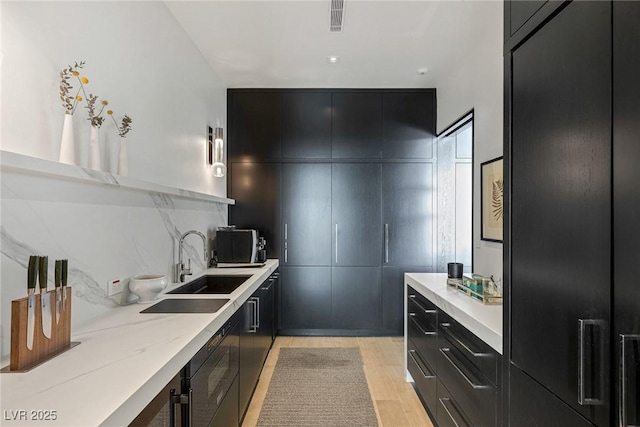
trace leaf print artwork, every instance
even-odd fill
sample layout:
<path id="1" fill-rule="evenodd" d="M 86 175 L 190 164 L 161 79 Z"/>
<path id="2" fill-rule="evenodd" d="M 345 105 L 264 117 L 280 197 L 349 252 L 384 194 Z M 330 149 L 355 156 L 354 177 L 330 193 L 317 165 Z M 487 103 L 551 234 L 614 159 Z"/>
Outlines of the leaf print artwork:
<path id="1" fill-rule="evenodd" d="M 503 179 L 498 179 L 491 184 L 493 189 L 492 194 L 492 213 L 495 221 L 501 222 L 503 218 Z"/>

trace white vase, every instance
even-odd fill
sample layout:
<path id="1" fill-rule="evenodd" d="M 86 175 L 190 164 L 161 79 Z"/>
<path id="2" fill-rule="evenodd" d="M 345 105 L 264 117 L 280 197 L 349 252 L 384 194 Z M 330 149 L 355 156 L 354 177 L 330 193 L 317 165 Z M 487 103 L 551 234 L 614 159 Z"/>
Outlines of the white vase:
<path id="1" fill-rule="evenodd" d="M 93 125 L 91 128 L 89 148 L 89 162 L 88 167 L 95 170 L 101 170 L 100 145 L 99 132 L 99 128 Z"/>
<path id="2" fill-rule="evenodd" d="M 117 171 L 118 175 L 125 176 L 128 174 L 128 166 L 127 145 L 127 141 L 126 137 L 120 137 L 119 156 L 118 163 L 118 167 Z"/>
<path id="3" fill-rule="evenodd" d="M 120 149 L 121 143 L 117 140 L 110 138 L 108 141 L 107 153 L 108 159 L 108 169 L 109 173 L 114 174 L 118 174 L 118 169 L 120 153 Z"/>
<path id="4" fill-rule="evenodd" d="M 59 157 L 60 162 L 69 164 L 76 165 L 75 147 L 74 138 L 73 115 L 69 114 L 65 114 L 62 133 L 61 137 L 61 141 Z"/>

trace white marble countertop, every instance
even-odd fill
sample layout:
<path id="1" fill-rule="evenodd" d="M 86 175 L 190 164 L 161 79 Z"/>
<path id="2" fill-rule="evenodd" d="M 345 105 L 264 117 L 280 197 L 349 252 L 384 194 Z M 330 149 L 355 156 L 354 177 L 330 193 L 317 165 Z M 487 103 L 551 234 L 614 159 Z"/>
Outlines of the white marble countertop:
<path id="1" fill-rule="evenodd" d="M 458 322 L 485 342 L 500 354 L 502 354 L 502 336 L 503 314 L 502 305 L 486 305 L 446 285 L 447 273 L 405 273 L 404 285 L 409 285 Z M 405 301 L 406 299 L 406 288 L 405 290 Z"/>
<path id="2" fill-rule="evenodd" d="M 253 275 L 249 280 L 229 295 L 170 295 L 171 298 L 230 298 L 229 302 L 215 314 L 140 314 L 150 304 L 135 304 L 121 307 L 95 319 L 82 328 L 72 331 L 72 340 L 81 344 L 26 373 L 0 373 L 0 425 L 7 426 L 34 424 L 71 427 L 106 426 L 125 426 L 132 420 L 251 295 L 278 266 L 278 260 L 269 260 L 263 268 L 241 268 L 207 269 L 191 280 L 207 274 Z M 32 410 L 56 411 L 56 421 L 35 421 L 29 419 Z M 12 420 L 16 412 L 26 410 L 27 420 Z M 172 285 L 166 291 L 180 286 Z"/>

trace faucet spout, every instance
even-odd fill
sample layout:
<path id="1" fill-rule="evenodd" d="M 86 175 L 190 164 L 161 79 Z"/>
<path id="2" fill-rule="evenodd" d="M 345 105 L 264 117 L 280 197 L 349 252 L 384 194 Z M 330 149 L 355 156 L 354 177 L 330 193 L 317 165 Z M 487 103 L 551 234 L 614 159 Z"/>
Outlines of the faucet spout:
<path id="1" fill-rule="evenodd" d="M 178 262 L 175 269 L 174 280 L 175 283 L 183 282 L 185 275 L 191 275 L 192 273 L 190 266 L 190 259 L 189 261 L 189 265 L 185 270 L 183 259 L 183 242 L 186 237 L 191 234 L 197 235 L 201 238 L 203 242 L 204 259 L 205 263 L 208 260 L 208 256 L 206 243 L 206 239 L 205 235 L 200 232 L 196 230 L 189 230 L 182 235 L 179 240 L 179 253 Z"/>

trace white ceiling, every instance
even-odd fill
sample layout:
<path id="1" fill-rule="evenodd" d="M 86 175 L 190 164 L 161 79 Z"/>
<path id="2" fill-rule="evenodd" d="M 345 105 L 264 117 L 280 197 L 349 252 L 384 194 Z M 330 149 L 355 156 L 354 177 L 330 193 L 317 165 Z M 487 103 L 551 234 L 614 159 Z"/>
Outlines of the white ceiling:
<path id="1" fill-rule="evenodd" d="M 483 42 L 483 34 L 488 26 L 502 26 L 502 1 L 449 1 L 345 0 L 344 28 L 341 33 L 330 33 L 329 28 L 329 0 L 268 1 L 248 1 L 242 0 L 212 1 L 164 1 L 171 12 L 200 50 L 215 72 L 229 88 L 257 87 L 300 88 L 330 87 L 334 88 L 437 87 L 438 77 L 447 73 L 460 58 Z M 327 57 L 333 55 L 340 56 L 339 64 L 328 64 Z M 417 71 L 427 67 L 427 74 L 419 75 Z"/>

